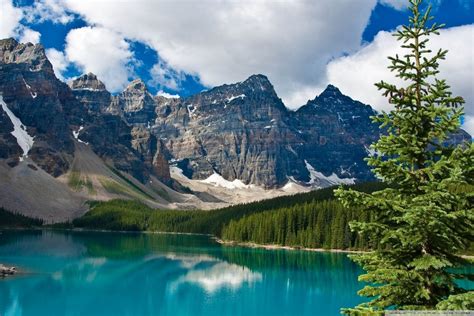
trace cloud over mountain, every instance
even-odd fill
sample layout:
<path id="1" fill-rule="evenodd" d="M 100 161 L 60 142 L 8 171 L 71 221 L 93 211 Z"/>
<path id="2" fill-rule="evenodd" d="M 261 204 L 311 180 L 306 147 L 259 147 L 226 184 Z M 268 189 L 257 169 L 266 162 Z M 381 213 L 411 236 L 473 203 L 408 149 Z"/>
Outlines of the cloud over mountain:
<path id="1" fill-rule="evenodd" d="M 352 96 L 356 99 L 372 105 L 376 110 L 390 110 L 392 107 L 373 84 L 381 80 L 403 86 L 403 82 L 386 68 L 389 64 L 388 56 L 393 56 L 397 53 L 403 56 L 404 50 L 400 48 L 400 44 L 390 32 L 381 32 L 375 37 L 374 41 L 355 53 L 332 61 L 327 65 L 327 73 L 328 81 L 336 85 L 345 93 Z M 434 36 L 429 43 L 433 51 L 442 48 L 449 50 L 445 61 L 441 61 L 439 79 L 446 79 L 454 94 L 462 96 L 466 101 L 465 108 L 466 116 L 465 127 L 469 133 L 474 134 L 474 60 L 472 56 L 472 49 L 474 45 L 474 25 L 467 25 L 442 30 L 440 36 Z"/>

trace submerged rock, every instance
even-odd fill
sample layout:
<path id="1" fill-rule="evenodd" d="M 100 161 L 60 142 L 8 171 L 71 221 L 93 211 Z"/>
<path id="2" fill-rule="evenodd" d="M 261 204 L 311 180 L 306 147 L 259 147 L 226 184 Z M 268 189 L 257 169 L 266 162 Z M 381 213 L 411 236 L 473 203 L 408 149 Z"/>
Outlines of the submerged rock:
<path id="1" fill-rule="evenodd" d="M 1 277 L 5 277 L 9 275 L 13 275 L 13 274 L 17 273 L 17 271 L 15 267 L 8 267 L 2 264 L 0 264 L 0 275 Z"/>

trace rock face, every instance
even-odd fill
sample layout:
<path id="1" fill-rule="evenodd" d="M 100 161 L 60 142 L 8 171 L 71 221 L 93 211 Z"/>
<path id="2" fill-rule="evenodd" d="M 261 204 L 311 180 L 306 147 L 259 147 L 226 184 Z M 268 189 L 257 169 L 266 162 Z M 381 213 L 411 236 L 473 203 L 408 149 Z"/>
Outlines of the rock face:
<path id="1" fill-rule="evenodd" d="M 66 117 L 70 113 L 74 111 L 74 106 L 78 104 L 72 96 L 68 87 L 57 79 L 41 45 L 21 44 L 12 39 L 0 40 L 0 93 L 8 107 L 15 117 L 19 118 L 27 130 L 28 134 L 35 138 L 33 146 L 29 151 L 27 155 L 43 169 L 55 176 L 59 176 L 68 170 L 74 149 L 74 144 Z M 0 156 L 8 158 L 10 166 L 17 164 L 19 160 L 15 146 L 5 149 L 5 142 L 1 150 Z M 0 139 L 12 139 L 7 135 L 13 128 L 5 121 L 9 120 L 2 110 L 2 132 Z"/>
<path id="2" fill-rule="evenodd" d="M 15 168 L 25 156 L 24 149 L 15 137 L 15 129 L 32 137 L 32 145 L 27 154 L 39 167 L 56 178 L 70 170 L 78 143 L 84 143 L 109 166 L 127 173 L 144 184 L 154 176 L 170 186 L 178 187 L 170 177 L 169 161 L 182 169 L 184 175 L 191 179 L 201 180 L 211 177 L 245 185 L 252 184 L 267 188 L 282 187 L 290 181 L 303 185 L 315 187 L 369 180 L 373 177 L 364 159 L 369 153 L 368 146 L 379 138 L 379 129 L 369 118 L 376 113 L 371 107 L 342 94 L 336 87 L 330 85 L 318 96 L 296 111 L 287 109 L 275 92 L 273 87 L 265 75 L 254 75 L 242 82 L 217 87 L 186 98 L 171 99 L 160 96 L 153 97 L 141 79 L 133 80 L 122 93 L 112 96 L 101 81 L 92 73 L 85 74 L 66 85 L 57 79 L 41 45 L 21 44 L 12 39 L 0 40 L 0 93 L 7 108 L 0 109 L 0 162 Z M 460 131 L 449 140 L 456 143 L 471 139 L 467 133 Z"/>
<path id="3" fill-rule="evenodd" d="M 377 113 L 369 106 L 353 100 L 349 97 L 342 94 L 337 87 L 329 85 L 321 94 L 294 113 L 293 118 L 293 125 L 302 136 L 303 140 L 297 151 L 300 157 L 307 161 L 312 167 L 325 175 L 335 174 L 340 178 L 354 178 L 360 181 L 373 179 L 364 159 L 367 155 L 368 146 L 379 138 L 379 129 L 369 118 Z"/>
<path id="4" fill-rule="evenodd" d="M 88 144 L 94 152 L 119 170 L 127 172 L 144 183 L 154 171 L 152 164 L 153 152 L 148 165 L 142 158 L 142 154 L 132 146 L 132 127 L 120 116 L 106 112 L 113 98 L 94 74 L 83 75 L 70 83 L 70 87 L 57 79 L 41 45 L 21 44 L 12 39 L 0 40 L 0 92 L 7 107 L 17 119 L 21 121 L 27 133 L 33 137 L 34 141 L 28 155 L 38 166 L 56 178 L 68 171 L 74 158 L 75 143 L 80 142 Z M 2 124 L 0 128 L 0 156 L 11 166 L 17 165 L 22 158 L 21 149 L 12 135 L 13 128 L 12 119 L 1 109 L 0 118 Z"/>
<path id="5" fill-rule="evenodd" d="M 194 179 L 204 179 L 217 172 L 229 180 L 239 179 L 246 183 L 250 183 L 267 187 L 274 187 L 286 183 L 288 175 L 297 174 L 299 169 L 305 168 L 301 161 L 295 160 L 294 144 L 301 141 L 301 137 L 293 131 L 290 125 L 290 113 L 276 94 L 271 84 L 264 75 L 255 75 L 238 84 L 221 86 L 185 99 L 158 99 L 156 124 L 153 128 L 154 133 L 161 138 L 174 159 L 186 162 L 181 164 L 187 176 Z"/>
<path id="6" fill-rule="evenodd" d="M 89 144 L 93 147 L 94 152 L 105 159 L 113 161 L 115 167 L 132 175 L 143 183 L 148 179 L 150 174 L 155 174 L 156 169 L 153 165 L 153 158 L 156 152 L 157 139 L 144 127 L 135 127 L 128 123 L 122 115 L 122 111 L 114 112 L 108 110 L 117 98 L 112 96 L 105 88 L 105 85 L 93 74 L 89 73 L 78 78 L 70 83 L 74 95 L 87 110 L 86 118 L 82 118 L 80 126 L 76 126 L 77 130 L 78 139 Z"/>
<path id="7" fill-rule="evenodd" d="M 371 175 L 363 159 L 367 156 L 366 147 L 379 137 L 378 128 L 372 124 L 369 117 L 375 113 L 370 107 L 341 94 L 337 88 L 330 86 L 319 96 L 295 112 L 288 110 L 277 96 L 271 84 L 264 75 L 254 75 L 245 81 L 237 84 L 221 86 L 185 99 L 157 99 L 158 106 L 156 124 L 153 128 L 154 133 L 163 140 L 173 159 L 181 161 L 180 166 L 188 177 L 196 179 L 203 179 L 217 172 L 228 180 L 240 179 L 244 182 L 263 186 L 268 188 L 282 186 L 290 179 L 317 185 L 316 172 L 319 177 L 323 178 L 332 176 L 335 181 L 351 183 L 353 179 L 364 180 L 370 179 Z"/>
<path id="8" fill-rule="evenodd" d="M 149 126 L 154 120 L 156 116 L 155 111 L 156 106 L 153 97 L 149 92 L 144 82 L 140 79 L 136 79 L 130 83 L 122 93 L 114 97 L 110 106 L 109 111 L 112 113 L 120 113 L 129 124 L 142 124 Z"/>

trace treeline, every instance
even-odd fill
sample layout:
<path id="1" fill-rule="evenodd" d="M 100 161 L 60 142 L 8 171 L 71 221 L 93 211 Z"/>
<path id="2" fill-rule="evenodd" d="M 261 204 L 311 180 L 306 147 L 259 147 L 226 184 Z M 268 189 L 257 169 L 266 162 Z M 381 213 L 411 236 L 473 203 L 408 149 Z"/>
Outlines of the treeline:
<path id="1" fill-rule="evenodd" d="M 0 208 L 0 227 L 3 228 L 7 227 L 10 228 L 25 228 L 38 227 L 43 225 L 43 220 L 39 219 L 31 218 L 23 215 L 8 211 L 3 208 Z"/>
<path id="2" fill-rule="evenodd" d="M 99 229 L 119 231 L 149 231 L 172 232 L 190 232 L 189 224 L 195 218 L 201 215 L 204 215 L 204 211 L 187 211 L 165 210 L 155 210 L 138 201 L 128 200 L 113 200 L 106 202 L 95 202 L 91 204 L 91 210 L 81 217 L 76 219 L 72 222 L 73 227 L 95 229 Z"/>
<path id="3" fill-rule="evenodd" d="M 344 208 L 337 200 L 326 200 L 320 201 L 314 200 L 303 204 L 297 204 L 293 206 L 246 216 L 237 220 L 233 220 L 223 229 L 222 239 L 241 242 L 251 242 L 261 244 L 272 244 L 310 248 L 353 249 L 367 249 L 371 246 L 368 240 L 351 232 L 348 223 L 355 220 L 369 221 L 370 213 L 355 209 L 349 210 Z"/>

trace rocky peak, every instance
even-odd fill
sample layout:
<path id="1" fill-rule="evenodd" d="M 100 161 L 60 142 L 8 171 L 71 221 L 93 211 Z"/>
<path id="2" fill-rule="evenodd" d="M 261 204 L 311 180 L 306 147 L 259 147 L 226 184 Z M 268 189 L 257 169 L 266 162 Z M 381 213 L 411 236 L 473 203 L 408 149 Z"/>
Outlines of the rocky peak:
<path id="1" fill-rule="evenodd" d="M 360 114 L 356 113 L 362 112 L 366 115 L 373 115 L 373 111 L 371 107 L 353 99 L 348 96 L 344 95 L 338 88 L 330 84 L 329 84 L 323 92 L 314 99 L 310 101 L 298 111 L 323 112 L 340 113 L 338 114 L 347 113 L 347 114 L 352 113 L 356 116 Z"/>
<path id="2" fill-rule="evenodd" d="M 70 81 L 69 85 L 72 90 L 80 90 L 101 91 L 105 91 L 106 89 L 104 83 L 99 80 L 95 74 L 91 73 L 87 73 L 75 79 L 71 82 Z"/>
<path id="3" fill-rule="evenodd" d="M 122 93 L 114 97 L 108 112 L 121 114 L 125 118 L 128 123 L 135 124 L 145 124 L 147 125 L 153 122 L 156 117 L 155 110 L 156 105 L 153 97 L 148 90 L 144 82 L 140 79 L 135 79 L 128 85 Z"/>
<path id="4" fill-rule="evenodd" d="M 124 92 L 142 93 L 142 94 L 148 92 L 148 90 L 145 84 L 142 79 L 138 78 L 129 83 L 130 84 L 126 87 Z"/>
<path id="5" fill-rule="evenodd" d="M 267 96 L 277 97 L 277 95 L 272 84 L 266 76 L 261 74 L 257 74 L 249 77 L 249 78 L 242 82 L 237 84 L 236 85 L 245 89 L 245 90 L 249 90 L 256 94 L 269 95 Z"/>
<path id="6" fill-rule="evenodd" d="M 343 96 L 343 95 L 339 89 L 335 86 L 331 84 L 329 84 L 326 88 L 326 89 L 318 96 L 323 98 L 336 97 Z"/>
<path id="7" fill-rule="evenodd" d="M 19 43 L 12 38 L 0 40 L 0 63 L 9 64 L 15 63 L 16 64 L 27 64 L 29 70 L 34 72 L 42 70 L 52 74 L 54 73 L 53 68 L 46 56 L 45 51 L 43 46 L 39 44 L 25 43 Z"/>

